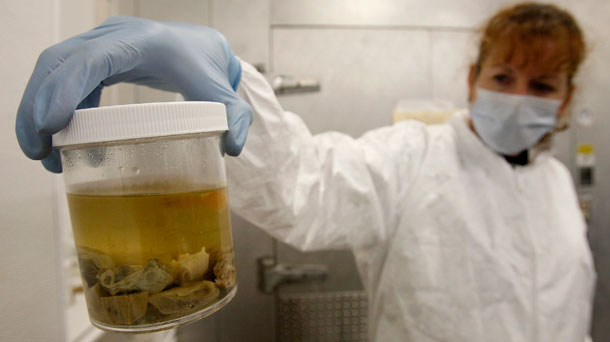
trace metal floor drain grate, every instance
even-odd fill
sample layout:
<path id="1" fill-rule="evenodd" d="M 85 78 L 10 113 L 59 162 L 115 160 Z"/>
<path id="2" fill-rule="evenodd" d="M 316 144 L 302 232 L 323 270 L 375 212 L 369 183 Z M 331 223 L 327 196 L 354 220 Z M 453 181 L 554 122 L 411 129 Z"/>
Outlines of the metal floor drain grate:
<path id="1" fill-rule="evenodd" d="M 318 341 L 368 341 L 367 331 L 367 297 L 365 291 L 346 291 L 340 292 L 293 294 L 280 294 L 279 315 L 279 342 Z"/>

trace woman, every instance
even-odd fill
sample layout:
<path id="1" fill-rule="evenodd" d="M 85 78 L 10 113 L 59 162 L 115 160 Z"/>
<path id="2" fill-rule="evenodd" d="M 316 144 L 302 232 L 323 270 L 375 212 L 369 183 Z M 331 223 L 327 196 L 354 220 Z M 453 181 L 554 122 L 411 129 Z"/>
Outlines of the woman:
<path id="1" fill-rule="evenodd" d="M 440 126 L 426 126 L 411 122 L 374 130 L 355 140 L 335 132 L 311 136 L 297 116 L 283 112 L 263 78 L 245 64 L 240 95 L 253 106 L 255 117 L 250 138 L 240 158 L 229 160 L 233 209 L 280 239 L 304 250 L 351 247 L 370 300 L 371 337 L 377 341 L 584 341 L 589 324 L 594 273 L 583 221 L 568 170 L 536 143 L 557 127 L 574 90 L 572 79 L 583 57 L 584 43 L 579 28 L 568 14 L 551 6 L 524 4 L 497 13 L 484 28 L 478 58 L 470 72 L 469 85 L 472 108 Z"/>
<path id="2" fill-rule="evenodd" d="M 582 341 L 586 338 L 590 317 L 594 273 L 585 228 L 568 171 L 538 143 L 560 126 L 574 89 L 572 80 L 584 56 L 584 38 L 571 15 L 553 6 L 526 3 L 499 12 L 485 25 L 478 58 L 471 70 L 469 80 L 470 109 L 455 116 L 445 125 L 427 126 L 412 121 L 374 130 L 355 140 L 336 131 L 313 136 L 297 115 L 283 111 L 266 80 L 245 62 L 237 63 L 221 38 L 207 29 L 124 18 L 113 19 L 95 30 L 60 44 L 43 54 L 29 84 L 18 114 L 17 131 L 21 146 L 28 155 L 43 160 L 47 169 L 60 170 L 49 146 L 48 135 L 64 126 L 76 104 L 94 105 L 102 86 L 125 80 L 180 91 L 189 99 L 215 99 L 228 103 L 230 130 L 226 145 L 230 153 L 239 154 L 249 119 L 248 110 L 241 100 L 247 101 L 255 112 L 250 137 L 240 157 L 228 159 L 233 210 L 278 238 L 302 250 L 352 248 L 370 301 L 370 335 L 374 341 Z M 157 56 L 172 51 L 180 63 L 160 66 Z M 74 48 L 83 42 L 99 49 L 82 57 Z M 193 73 L 201 77 L 206 82 L 194 82 Z M 203 42 L 183 39 L 204 36 Z M 239 92 L 241 99 L 234 98 L 231 87 Z M 50 98 L 68 99 L 53 102 Z"/>

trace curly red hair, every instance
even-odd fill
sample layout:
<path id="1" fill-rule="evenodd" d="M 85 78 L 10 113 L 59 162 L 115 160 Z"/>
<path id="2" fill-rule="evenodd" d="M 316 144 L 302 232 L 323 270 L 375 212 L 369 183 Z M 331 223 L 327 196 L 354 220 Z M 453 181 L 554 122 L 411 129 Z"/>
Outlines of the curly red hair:
<path id="1" fill-rule="evenodd" d="M 500 54 L 508 62 L 517 54 L 521 55 L 523 64 L 533 62 L 549 70 L 558 71 L 566 71 L 568 75 L 568 80 L 570 84 L 579 67 L 584 59 L 586 47 L 584 36 L 576 21 L 570 13 L 553 5 L 534 3 L 521 3 L 500 11 L 487 22 L 481 30 L 481 38 L 478 57 L 474 65 L 474 77 L 478 76 L 484 62 L 492 50 L 497 48 Z M 554 52 L 549 56 L 543 53 L 551 43 Z"/>

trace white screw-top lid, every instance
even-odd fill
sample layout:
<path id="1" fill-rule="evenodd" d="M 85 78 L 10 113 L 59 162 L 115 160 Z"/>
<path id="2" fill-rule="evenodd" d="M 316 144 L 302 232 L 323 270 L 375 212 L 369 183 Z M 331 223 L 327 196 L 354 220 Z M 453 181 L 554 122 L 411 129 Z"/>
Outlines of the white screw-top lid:
<path id="1" fill-rule="evenodd" d="M 228 130 L 225 105 L 221 103 L 211 102 L 187 101 L 189 102 L 171 102 L 122 105 L 76 110 L 68 126 L 52 137 L 54 147 L 59 147 L 129 140 L 201 133 L 221 133 Z"/>

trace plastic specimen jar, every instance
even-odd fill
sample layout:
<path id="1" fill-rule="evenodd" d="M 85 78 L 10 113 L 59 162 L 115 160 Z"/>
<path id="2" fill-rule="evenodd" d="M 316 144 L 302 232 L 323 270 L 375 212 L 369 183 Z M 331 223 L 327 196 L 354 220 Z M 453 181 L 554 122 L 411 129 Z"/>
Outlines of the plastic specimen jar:
<path id="1" fill-rule="evenodd" d="M 53 136 L 53 146 L 60 149 L 69 209 L 89 316 L 93 324 L 101 329 L 125 332 L 146 332 L 167 329 L 207 316 L 227 304 L 236 293 L 236 275 L 221 136 L 227 129 L 225 106 L 219 103 L 207 102 L 175 102 L 126 105 L 77 110 L 67 128 Z"/>

